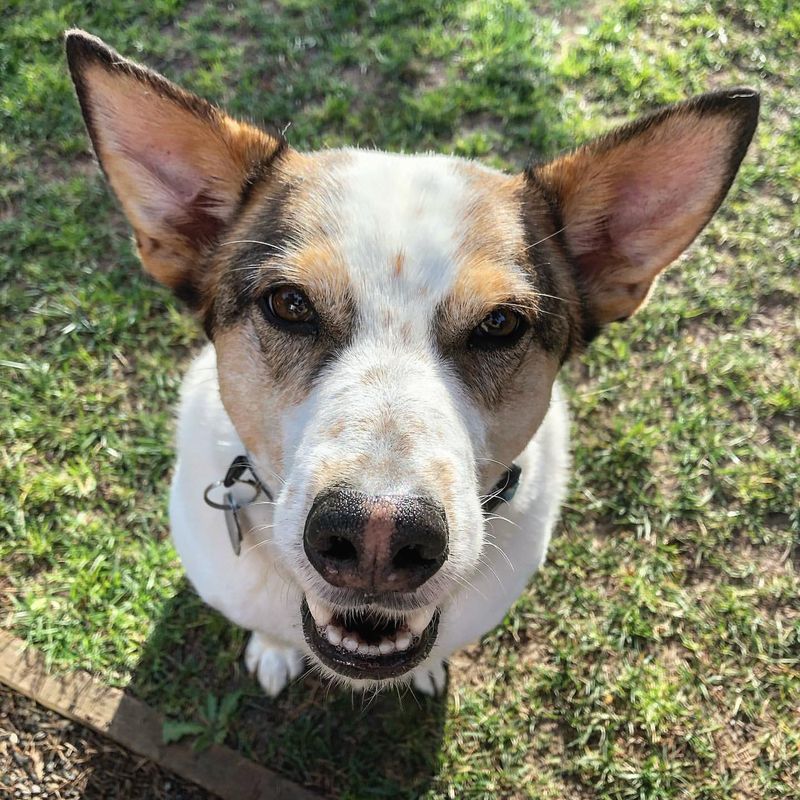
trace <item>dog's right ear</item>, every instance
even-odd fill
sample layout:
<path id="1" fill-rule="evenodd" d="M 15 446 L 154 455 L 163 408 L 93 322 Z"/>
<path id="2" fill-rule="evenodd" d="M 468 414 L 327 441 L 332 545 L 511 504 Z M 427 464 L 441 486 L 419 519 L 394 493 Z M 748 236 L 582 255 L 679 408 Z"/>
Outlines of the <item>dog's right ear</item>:
<path id="1" fill-rule="evenodd" d="M 134 229 L 139 254 L 146 271 L 191 303 L 199 302 L 204 276 L 196 274 L 205 251 L 214 243 L 234 215 L 244 190 L 256 176 L 264 173 L 287 148 L 284 139 L 233 119 L 200 98 L 185 91 L 158 74 L 122 57 L 97 38 L 78 29 L 66 33 L 66 49 L 69 66 L 89 134 L 101 165 Z"/>

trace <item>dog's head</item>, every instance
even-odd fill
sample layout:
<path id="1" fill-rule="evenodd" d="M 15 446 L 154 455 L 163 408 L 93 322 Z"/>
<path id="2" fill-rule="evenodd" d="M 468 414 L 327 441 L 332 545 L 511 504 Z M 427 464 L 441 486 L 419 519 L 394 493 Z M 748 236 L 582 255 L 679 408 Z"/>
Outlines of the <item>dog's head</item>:
<path id="1" fill-rule="evenodd" d="M 299 609 L 311 651 L 333 672 L 354 679 L 385 680 L 404 674 L 424 657 L 436 638 L 437 610 L 475 574 L 485 542 L 481 499 L 536 432 L 546 413 L 556 372 L 604 324 L 629 317 L 644 301 L 657 274 L 683 251 L 705 225 L 727 192 L 756 125 L 758 97 L 745 88 L 704 95 L 629 125 L 557 159 L 509 176 L 457 158 L 345 150 L 300 154 L 280 136 L 239 122 L 109 49 L 94 37 L 75 31 L 67 37 L 69 62 L 89 132 L 102 166 L 133 227 L 144 268 L 194 306 L 216 348 L 222 401 L 261 476 L 278 490 L 271 549 L 304 598 Z"/>

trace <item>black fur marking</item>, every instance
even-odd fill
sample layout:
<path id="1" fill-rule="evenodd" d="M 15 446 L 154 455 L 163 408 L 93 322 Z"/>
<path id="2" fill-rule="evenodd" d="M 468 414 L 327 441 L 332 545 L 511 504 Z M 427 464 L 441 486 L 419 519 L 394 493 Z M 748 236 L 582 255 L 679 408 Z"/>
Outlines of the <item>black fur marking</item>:
<path id="1" fill-rule="evenodd" d="M 245 208 L 251 199 L 254 191 L 261 183 L 274 174 L 276 164 L 289 150 L 288 141 L 277 131 L 274 135 L 278 143 L 276 149 L 269 156 L 254 164 L 250 169 L 241 187 L 239 199 L 239 211 Z"/>
<path id="2" fill-rule="evenodd" d="M 201 294 L 193 281 L 187 279 L 171 288 L 176 297 L 187 304 L 191 309 L 195 310 L 199 308 L 201 304 Z"/>
<path id="3" fill-rule="evenodd" d="M 205 324 L 215 330 L 237 323 L 255 299 L 252 295 L 253 278 L 264 263 L 279 249 L 287 245 L 292 239 L 293 226 L 286 220 L 285 209 L 294 191 L 292 182 L 283 182 L 267 200 L 260 211 L 258 223 L 243 237 L 251 241 L 238 245 L 233 245 L 235 252 L 228 262 L 220 281 L 218 294 L 213 305 L 207 312 Z"/>
<path id="4" fill-rule="evenodd" d="M 540 345 L 545 351 L 558 354 L 562 365 L 584 342 L 582 323 L 588 316 L 588 308 L 579 278 L 575 270 L 569 269 L 570 286 L 565 286 L 565 280 L 557 278 L 560 262 L 572 265 L 566 255 L 566 244 L 563 235 L 561 218 L 557 208 L 550 201 L 535 180 L 529 180 L 524 189 L 521 204 L 521 219 L 525 232 L 525 269 L 531 276 L 535 290 L 541 293 L 539 310 L 533 321 L 534 333 Z M 548 235 L 537 224 L 540 214 L 541 203 L 535 202 L 540 197 L 544 198 L 552 222 L 554 234 Z M 575 307 L 576 300 L 579 305 L 579 314 Z"/>

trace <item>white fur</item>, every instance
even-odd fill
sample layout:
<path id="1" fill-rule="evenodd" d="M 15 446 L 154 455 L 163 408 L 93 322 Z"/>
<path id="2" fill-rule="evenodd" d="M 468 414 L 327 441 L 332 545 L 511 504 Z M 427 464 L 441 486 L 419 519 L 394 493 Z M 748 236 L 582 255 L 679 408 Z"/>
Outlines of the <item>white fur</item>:
<path id="1" fill-rule="evenodd" d="M 273 647 L 280 656 L 289 645 L 310 658 L 301 628 L 298 608 L 302 599 L 302 592 L 275 560 L 269 539 L 260 532 L 246 534 L 240 557 L 235 556 L 230 545 L 221 513 L 204 504 L 201 491 L 224 474 L 231 460 L 244 450 L 220 401 L 215 381 L 215 352 L 209 345 L 192 365 L 184 383 L 178 430 L 179 457 L 173 481 L 170 506 L 173 540 L 192 583 L 205 601 L 244 629 L 255 631 L 261 642 L 276 642 Z M 441 691 L 441 665 L 452 653 L 473 642 L 498 625 L 544 560 L 552 528 L 564 494 L 568 470 L 568 422 L 566 406 L 556 385 L 545 421 L 517 461 L 524 471 L 514 502 L 497 510 L 508 520 L 495 519 L 486 526 L 496 547 L 486 547 L 480 567 L 469 579 L 470 588 L 455 595 L 452 604 L 442 609 L 438 639 L 427 661 L 416 670 L 413 678 L 415 689 Z M 257 670 L 248 659 L 248 665 L 271 696 L 277 694 L 289 678 L 289 672 L 281 662 L 272 673 L 262 657 Z M 272 524 L 274 518 L 270 504 L 250 507 L 247 516 L 252 531 Z"/>
<path id="2" fill-rule="evenodd" d="M 498 509 L 500 517 L 484 522 L 479 497 L 492 486 L 476 484 L 476 462 L 487 457 L 488 413 L 471 400 L 456 373 L 438 353 L 431 334 L 431 319 L 458 276 L 463 221 L 470 201 L 470 187 L 452 159 L 353 152 L 331 179 L 332 192 L 323 201 L 336 209 L 334 239 L 348 269 L 359 322 L 356 336 L 306 398 L 271 423 L 281 436 L 285 457 L 281 476 L 261 451 L 254 453 L 259 474 L 271 486 L 277 501 L 247 507 L 247 531 L 239 558 L 229 544 L 222 513 L 203 504 L 203 488 L 222 477 L 232 458 L 245 451 L 219 396 L 214 347 L 208 346 L 192 365 L 184 383 L 178 429 L 178 460 L 170 503 L 173 539 L 191 580 L 203 599 L 237 624 L 253 632 L 246 662 L 271 696 L 299 671 L 297 652 L 314 660 L 301 632 L 300 605 L 304 594 L 330 599 L 333 589 L 310 567 L 302 546 L 303 527 L 313 495 L 310 491 L 322 463 L 361 463 L 356 489 L 371 494 L 432 493 L 422 478 L 435 459 L 446 462 L 455 479 L 455 501 L 446 509 L 449 526 L 449 555 L 443 568 L 416 592 L 419 602 L 440 608 L 439 635 L 427 660 L 408 676 L 419 691 L 439 692 L 444 687 L 443 661 L 497 625 L 543 560 L 565 488 L 568 463 L 568 426 L 566 409 L 556 385 L 543 423 L 516 461 L 522 468 L 522 480 L 513 502 Z M 391 417 L 394 431 L 414 431 L 414 444 L 400 454 L 380 421 Z M 392 280 L 392 266 L 399 251 L 405 260 L 402 280 Z M 344 434 L 333 439 L 328 433 L 334 425 L 344 426 Z M 365 381 L 365 374 L 380 369 L 380 381 Z"/>

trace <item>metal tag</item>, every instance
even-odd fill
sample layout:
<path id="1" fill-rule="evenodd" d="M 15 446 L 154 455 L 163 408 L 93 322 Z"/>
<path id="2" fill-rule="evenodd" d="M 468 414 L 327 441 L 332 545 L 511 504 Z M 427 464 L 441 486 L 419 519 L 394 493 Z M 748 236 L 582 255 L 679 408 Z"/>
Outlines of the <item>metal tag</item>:
<path id="1" fill-rule="evenodd" d="M 235 555 L 239 556 L 241 551 L 241 545 L 243 536 L 238 514 L 240 507 L 236 500 L 231 492 L 226 492 L 224 496 L 225 505 L 224 510 L 224 514 L 230 542 Z"/>

